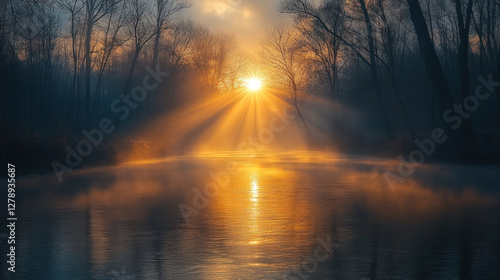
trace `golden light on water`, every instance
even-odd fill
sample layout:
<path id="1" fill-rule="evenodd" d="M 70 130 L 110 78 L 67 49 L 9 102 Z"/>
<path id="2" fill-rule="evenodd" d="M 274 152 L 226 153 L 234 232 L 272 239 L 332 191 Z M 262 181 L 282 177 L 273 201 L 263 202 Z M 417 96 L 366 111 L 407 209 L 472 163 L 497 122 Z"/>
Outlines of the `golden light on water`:
<path id="1" fill-rule="evenodd" d="M 258 178 L 257 175 L 253 175 L 252 178 L 252 184 L 251 182 L 252 189 L 251 191 L 252 195 L 252 199 L 250 199 L 254 202 L 258 202 L 259 192 Z"/>
<path id="2" fill-rule="evenodd" d="M 256 92 L 262 89 L 263 83 L 261 79 L 254 77 L 250 78 L 249 77 L 246 81 L 246 87 L 249 91 Z"/>
<path id="3" fill-rule="evenodd" d="M 334 247 L 332 257 L 339 254 L 352 254 L 350 258 L 371 262 L 376 249 L 366 252 L 362 245 L 370 236 L 373 229 L 365 225 L 376 222 L 385 231 L 399 224 L 402 234 L 389 236 L 395 240 L 394 245 L 387 240 L 381 239 L 390 252 L 398 251 L 400 244 L 410 247 L 422 245 L 414 229 L 429 230 L 429 224 L 436 225 L 446 217 L 454 217 L 458 210 L 474 214 L 497 209 L 497 201 L 484 194 L 465 189 L 438 189 L 439 185 L 427 185 L 411 177 L 395 193 L 389 189 L 384 173 L 388 169 L 397 167 L 397 161 L 345 158 L 333 153 L 302 151 L 272 153 L 255 160 L 250 157 L 214 152 L 212 156 L 173 158 L 152 164 L 131 164 L 103 171 L 98 169 L 79 171 L 78 175 L 96 179 L 89 182 L 84 193 L 78 193 L 68 199 L 67 194 L 55 196 L 48 200 L 36 200 L 32 202 L 51 209 L 54 205 L 75 216 L 67 217 L 67 224 L 57 224 L 62 230 L 53 234 L 51 240 L 62 240 L 61 248 L 76 246 L 88 249 L 92 269 L 106 273 L 110 270 L 106 262 L 111 259 L 123 258 L 126 263 L 136 262 L 135 254 L 152 255 L 165 263 L 163 270 L 180 274 L 187 271 L 201 279 L 227 279 L 226 274 L 232 279 L 246 279 L 249 274 L 259 275 L 259 279 L 281 279 L 283 272 L 298 267 L 309 256 L 314 257 L 313 249 L 320 245 L 317 238 L 329 238 L 340 247 Z M 184 185 L 194 186 L 202 193 L 208 184 L 216 183 L 214 177 L 206 175 L 213 170 L 226 170 L 228 162 L 238 161 L 238 171 L 227 178 L 216 173 L 221 191 L 212 197 L 201 198 Z M 140 245 L 134 242 L 136 233 L 125 231 L 137 222 L 159 228 L 170 221 L 175 227 L 175 234 L 158 230 L 161 236 L 145 233 Z M 180 216 L 159 215 L 151 216 L 155 212 L 165 213 L 178 206 L 179 199 L 191 207 L 207 203 L 185 222 Z M 149 278 L 161 278 L 160 267 L 148 266 L 143 273 Z M 82 228 L 82 233 L 67 239 L 63 232 Z M 199 262 L 194 266 L 188 261 L 201 254 Z M 359 225 L 352 222 L 356 217 L 365 217 Z M 463 221 L 450 224 L 459 229 L 463 226 Z M 32 181 L 28 186 L 37 187 L 42 181 Z M 177 259 L 188 264 L 168 263 Z M 498 225 L 485 222 L 484 227 Z M 244 98 L 262 98 L 250 95 Z M 470 236 L 473 243 L 478 237 Z M 328 261 L 318 263 L 324 266 Z M 483 218 L 473 221 L 480 223 Z M 143 260 L 146 264 L 154 261 Z"/>

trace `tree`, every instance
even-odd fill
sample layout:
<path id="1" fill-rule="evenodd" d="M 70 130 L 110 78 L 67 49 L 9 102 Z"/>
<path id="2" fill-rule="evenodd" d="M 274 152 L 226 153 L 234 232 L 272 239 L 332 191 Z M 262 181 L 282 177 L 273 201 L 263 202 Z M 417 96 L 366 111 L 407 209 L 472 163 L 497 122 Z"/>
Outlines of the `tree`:
<path id="1" fill-rule="evenodd" d="M 135 69 L 137 65 L 140 53 L 146 44 L 155 36 L 156 32 L 154 25 L 154 20 L 151 8 L 146 0 L 129 0 L 129 18 L 127 26 L 128 27 L 128 31 L 132 41 L 132 58 L 124 88 L 124 94 L 126 94 L 129 89 Z"/>
<path id="2" fill-rule="evenodd" d="M 365 0 L 358 0 L 359 5 L 362 11 L 363 16 L 366 27 L 367 38 L 369 51 L 369 65 L 372 76 L 372 81 L 374 85 L 378 104 L 381 111 L 381 116 L 386 130 L 389 136 L 394 136 L 390 126 L 389 120 L 387 116 L 387 110 L 383 98 L 383 92 L 381 88 L 380 81 L 380 75 L 378 70 L 377 57 L 375 45 L 375 39 L 372 22 L 370 15 L 366 6 Z"/>
<path id="3" fill-rule="evenodd" d="M 500 80 L 500 48 L 497 29 L 499 24 L 498 20 L 500 13 L 500 1 L 496 0 L 485 0 L 483 1 L 474 1 L 473 6 L 474 11 L 472 13 L 472 26 L 479 39 L 479 65 L 481 74 L 497 73 L 497 80 Z M 497 98 L 497 109 L 499 120 L 500 122 L 500 98 Z M 497 90 L 498 96 L 500 96 L 500 90 Z"/>
<path id="4" fill-rule="evenodd" d="M 415 138 L 415 134 L 409 119 L 408 113 L 405 106 L 399 89 L 397 85 L 397 77 L 402 60 L 407 48 L 407 37 L 408 31 L 402 27 L 404 20 L 402 13 L 397 11 L 395 7 L 392 8 L 389 15 L 386 11 L 386 6 L 389 1 L 383 0 L 376 0 L 372 8 L 376 16 L 375 19 L 375 26 L 378 26 L 378 34 L 380 38 L 380 43 L 381 55 L 375 55 L 386 69 L 392 86 L 403 113 L 407 126 L 412 137 Z"/>
<path id="5" fill-rule="evenodd" d="M 190 3 L 186 0 L 156 0 L 155 3 L 155 35 L 154 41 L 153 54 L 152 67 L 156 67 L 159 61 L 160 44 L 163 31 L 168 28 L 172 17 L 184 9 L 190 7 Z"/>
<path id="6" fill-rule="evenodd" d="M 195 32 L 195 36 L 191 48 L 191 64 L 195 71 L 199 73 L 202 83 L 206 84 L 209 88 L 215 92 L 220 92 L 223 88 L 230 76 L 234 74 L 236 64 L 234 63 L 237 59 L 236 52 L 238 46 L 234 37 L 223 33 L 213 34 L 207 29 L 202 27 L 198 27 Z"/>
<path id="7" fill-rule="evenodd" d="M 297 20 L 309 19 L 314 21 L 331 35 L 339 40 L 348 50 L 352 51 L 358 59 L 369 67 L 376 98 L 380 113 L 379 115 L 386 133 L 390 137 L 394 135 L 387 115 L 388 111 L 385 105 L 383 97 L 383 92 L 380 84 L 380 80 L 376 54 L 376 46 L 370 14 L 369 14 L 364 0 L 357 0 L 350 3 L 360 10 L 361 14 L 361 20 L 364 25 L 364 30 L 367 36 L 352 36 L 356 39 L 365 38 L 368 47 L 356 45 L 356 42 L 351 42 L 331 26 L 330 27 L 328 19 L 329 13 L 321 13 L 321 5 L 318 9 L 310 0 L 283 0 L 280 7 L 280 11 L 284 13 L 290 13 L 295 15 Z M 366 50 L 368 54 L 363 54 L 361 50 Z"/>
<path id="8" fill-rule="evenodd" d="M 500 123 L 500 87 L 498 87 L 496 92 L 497 94 L 497 110 L 499 121 Z M 497 66 L 497 81 L 500 81 L 500 46 L 498 51 Z"/>
<path id="9" fill-rule="evenodd" d="M 85 99 L 83 119 L 85 124 L 89 123 L 91 118 L 90 111 L 91 82 L 92 68 L 92 55 L 91 42 L 95 24 L 98 22 L 112 10 L 121 0 L 83 0 L 84 5 L 86 14 L 85 39 L 85 44 L 84 48 L 85 54 L 84 58 L 85 62 Z"/>
<path id="10" fill-rule="evenodd" d="M 470 28 L 472 16 L 473 9 L 473 0 L 468 0 L 466 7 L 465 18 L 462 9 L 462 0 L 454 0 L 457 17 L 459 33 L 459 43 L 458 52 L 459 70 L 461 97 L 463 101 L 470 96 L 470 82 L 469 57 L 470 42 L 469 40 Z M 475 134 L 473 129 L 472 118 L 465 119 L 465 121 L 469 136 L 474 146 L 476 141 Z"/>
<path id="11" fill-rule="evenodd" d="M 197 28 L 192 21 L 181 21 L 175 23 L 168 34 L 165 49 L 167 54 L 167 60 L 173 69 L 177 69 L 179 68 L 188 66 L 190 62 L 192 54 L 192 46 L 194 41 L 197 34 Z"/>
<path id="12" fill-rule="evenodd" d="M 126 1 L 121 3 L 119 3 L 109 10 L 105 27 L 104 28 L 104 34 L 100 37 L 101 40 L 98 45 L 101 46 L 96 52 L 100 58 L 97 64 L 98 71 L 97 76 L 97 80 L 95 88 L 93 110 L 93 116 L 95 116 L 102 89 L 101 88 L 103 77 L 111 56 L 115 50 L 123 46 L 129 39 L 127 35 L 122 32 L 126 24 L 127 16 Z"/>
<path id="13" fill-rule="evenodd" d="M 428 29 L 420 4 L 418 0 L 407 0 L 408 7 L 410 12 L 411 19 L 413 23 L 417 37 L 420 50 L 427 71 L 428 77 L 438 99 L 438 106 L 443 113 L 454 105 L 454 99 L 441 64 L 437 55 L 431 38 Z M 454 142 L 459 141 L 460 150 L 463 152 L 467 152 L 474 148 L 474 134 L 472 129 L 466 121 L 461 129 L 454 133 Z"/>
<path id="14" fill-rule="evenodd" d="M 469 64 L 468 60 L 469 56 L 469 50 L 470 44 L 469 37 L 472 14 L 473 0 L 468 0 L 466 8 L 465 19 L 462 10 L 462 0 L 454 0 L 458 23 L 459 31 L 459 49 L 458 53 L 459 59 L 459 68 L 461 88 L 461 93 L 462 99 L 467 98 L 470 94 L 470 89 Z"/>
<path id="15" fill-rule="evenodd" d="M 322 75 L 326 80 L 329 87 L 329 94 L 332 99 L 339 100 L 339 83 L 340 61 L 339 57 L 342 44 L 336 37 L 325 31 L 323 27 L 319 25 L 317 21 L 311 20 L 304 20 L 297 25 L 297 27 L 304 37 L 304 45 L 313 56 L 313 61 L 317 66 Z M 325 19 L 331 27 L 340 37 L 344 37 L 346 32 L 347 18 L 344 11 L 345 5 L 343 0 L 326 2 L 321 12 L 325 14 Z"/>
<path id="16" fill-rule="evenodd" d="M 479 39 L 480 63 L 481 67 L 487 66 L 487 72 L 495 71 L 496 63 L 495 59 L 499 45 L 498 42 L 498 34 L 497 30 L 498 26 L 498 18 L 500 11 L 500 1 L 496 0 L 486 0 L 482 1 L 473 1 L 472 24 L 473 28 Z"/>
<path id="17" fill-rule="evenodd" d="M 50 116 L 53 87 L 53 56 L 56 49 L 56 40 L 59 30 L 58 20 L 56 15 L 53 10 L 52 3 L 48 1 L 13 1 L 11 0 L 9 4 L 13 23 L 12 22 L 14 42 L 13 46 L 18 56 L 23 57 L 27 67 L 27 74 L 26 109 L 27 119 L 37 130 L 42 120 L 36 116 L 41 114 L 45 114 Z"/>
<path id="18" fill-rule="evenodd" d="M 71 52 L 72 64 L 72 74 L 71 95 L 70 102 L 66 116 L 67 120 L 70 114 L 75 113 L 75 118 L 78 118 L 79 114 L 79 92 L 77 88 L 78 70 L 80 63 L 80 51 L 78 45 L 78 35 L 80 28 L 82 24 L 81 19 L 81 12 L 84 7 L 83 2 L 79 0 L 57 0 L 56 2 L 61 8 L 65 12 L 69 13 L 70 21 Z"/>
<path id="19" fill-rule="evenodd" d="M 299 105 L 299 96 L 309 81 L 309 77 L 303 51 L 301 46 L 297 44 L 298 42 L 297 38 L 298 34 L 292 30 L 282 26 L 274 29 L 267 34 L 261 55 L 264 63 L 271 69 L 269 76 L 279 84 L 283 86 L 289 94 L 290 99 L 310 136 L 311 134 L 306 122 L 301 112 Z"/>

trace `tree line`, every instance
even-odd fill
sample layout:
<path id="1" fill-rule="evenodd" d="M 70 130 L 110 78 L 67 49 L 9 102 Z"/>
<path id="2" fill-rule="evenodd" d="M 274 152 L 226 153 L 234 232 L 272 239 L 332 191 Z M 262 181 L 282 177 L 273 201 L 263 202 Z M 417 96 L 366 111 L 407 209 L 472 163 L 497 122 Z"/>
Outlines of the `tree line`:
<path id="1" fill-rule="evenodd" d="M 443 125 L 443 113 L 459 104 L 473 95 L 480 76 L 486 79 L 500 80 L 500 0 L 282 0 L 279 12 L 291 14 L 294 24 L 278 26 L 268 31 L 255 57 L 243 52 L 234 36 L 211 32 L 207 28 L 182 18 L 182 13 L 192 5 L 186 0 L 0 0 L 0 86 L 2 102 L 2 124 L 26 138 L 78 135 L 82 128 L 89 128 L 104 117 L 109 117 L 109 107 L 113 100 L 123 98 L 144 76 L 146 67 L 167 71 L 171 74 L 167 82 L 157 90 L 159 95 L 149 102 L 141 114 L 144 118 L 166 110 L 184 90 L 181 85 L 198 84 L 205 92 L 230 93 L 244 84 L 244 79 L 258 69 L 266 79 L 266 86 L 281 90 L 300 115 L 302 102 L 312 95 L 325 97 L 340 105 L 337 118 L 332 125 L 338 141 L 350 142 L 365 139 L 367 143 L 387 143 L 389 148 L 397 142 L 423 137 L 435 128 Z M 449 131 L 452 140 L 449 144 L 460 151 L 471 152 L 498 132 L 500 120 L 500 98 L 493 96 L 470 117 L 465 118 L 458 129 Z M 351 108 L 365 116 L 362 123 L 348 119 Z"/>
<path id="2" fill-rule="evenodd" d="M 492 81 L 500 81 L 500 39 L 499 24 L 500 0 L 327 0 L 323 1 L 301 0 L 282 0 L 280 12 L 292 15 L 295 21 L 292 27 L 279 26 L 268 33 L 262 54 L 268 67 L 280 74 L 279 82 L 296 100 L 296 96 L 321 93 L 342 104 L 356 107 L 367 114 L 368 118 L 377 119 L 368 126 L 378 128 L 370 134 L 380 133 L 380 137 L 386 139 L 423 136 L 434 128 L 443 126 L 443 113 L 466 100 L 474 94 L 479 76 L 486 78 L 492 75 Z M 466 153 L 474 151 L 483 139 L 498 133 L 500 121 L 500 97 L 492 97 L 471 117 L 465 118 L 459 129 L 449 131 L 451 138 L 450 145 Z"/>
<path id="3" fill-rule="evenodd" d="M 137 83 L 141 83 L 146 67 L 153 69 L 161 68 L 162 72 L 170 72 L 172 78 L 159 90 L 163 107 L 157 110 L 165 110 L 176 94 L 176 89 L 183 79 L 198 80 L 200 84 L 216 91 L 229 90 L 242 81 L 238 76 L 246 62 L 239 53 L 237 41 L 231 35 L 211 32 L 206 28 L 179 16 L 192 4 L 186 0 L 0 0 L 0 85 L 3 102 L 2 122 L 13 131 L 26 134 L 30 137 L 53 137 L 59 133 L 72 133 L 77 135 L 81 129 L 91 127 L 104 117 L 108 117 L 110 104 L 117 98 L 123 98 Z M 160 100 L 152 100 L 152 106 Z"/>

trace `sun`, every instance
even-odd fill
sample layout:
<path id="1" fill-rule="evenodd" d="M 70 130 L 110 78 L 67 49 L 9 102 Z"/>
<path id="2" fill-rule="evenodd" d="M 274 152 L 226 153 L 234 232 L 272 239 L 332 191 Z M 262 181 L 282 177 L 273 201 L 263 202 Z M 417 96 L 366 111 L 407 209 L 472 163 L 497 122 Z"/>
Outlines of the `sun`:
<path id="1" fill-rule="evenodd" d="M 261 79 L 253 77 L 251 78 L 246 79 L 246 88 L 250 91 L 254 92 L 258 91 L 262 88 L 263 84 Z"/>

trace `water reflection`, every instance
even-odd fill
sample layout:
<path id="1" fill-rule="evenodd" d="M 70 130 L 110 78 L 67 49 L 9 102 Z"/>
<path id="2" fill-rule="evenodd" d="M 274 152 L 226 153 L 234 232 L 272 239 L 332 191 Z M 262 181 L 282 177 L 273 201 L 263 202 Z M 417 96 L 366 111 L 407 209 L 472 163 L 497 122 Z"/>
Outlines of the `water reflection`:
<path id="1" fill-rule="evenodd" d="M 259 191 L 258 180 L 258 176 L 254 174 L 255 175 L 252 175 L 251 189 L 252 197 L 252 201 L 254 202 L 258 202 Z"/>
<path id="2" fill-rule="evenodd" d="M 138 279 L 280 279 L 285 272 L 301 269 L 302 260 L 312 255 L 318 239 L 331 236 L 338 245 L 330 258 L 318 264 L 318 269 L 309 275 L 311 279 L 500 279 L 500 219 L 497 214 L 500 209 L 497 187 L 500 180 L 497 168 L 486 167 L 438 166 L 423 167 L 394 193 L 387 186 L 383 173 L 397 163 L 363 158 L 346 158 L 324 153 L 284 153 L 244 157 L 234 154 L 197 157 L 184 157 L 102 170 L 90 170 L 74 174 L 63 187 L 47 177 L 22 180 L 20 217 L 24 217 L 19 229 L 20 279 L 113 279 L 113 271 L 123 272 Z M 194 189 L 201 189 L 211 181 L 210 172 L 224 171 L 227 162 L 238 161 L 239 171 L 217 195 L 207 199 L 209 204 L 186 222 L 178 208 L 180 202 L 193 207 Z"/>

